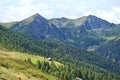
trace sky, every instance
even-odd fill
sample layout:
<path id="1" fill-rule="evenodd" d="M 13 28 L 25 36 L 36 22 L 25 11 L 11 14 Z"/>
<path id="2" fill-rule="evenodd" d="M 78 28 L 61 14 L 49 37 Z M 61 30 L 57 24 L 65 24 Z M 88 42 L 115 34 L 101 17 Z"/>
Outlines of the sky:
<path id="1" fill-rule="evenodd" d="M 81 16 L 94 15 L 98 17 L 106 20 L 113 23 L 120 23 L 120 0 L 0 0 L 0 22 L 4 22 L 19 21 L 24 19 L 36 13 L 38 13 L 44 17 L 48 19 L 52 18 L 56 18 L 65 17 L 73 19 L 83 17 Z"/>

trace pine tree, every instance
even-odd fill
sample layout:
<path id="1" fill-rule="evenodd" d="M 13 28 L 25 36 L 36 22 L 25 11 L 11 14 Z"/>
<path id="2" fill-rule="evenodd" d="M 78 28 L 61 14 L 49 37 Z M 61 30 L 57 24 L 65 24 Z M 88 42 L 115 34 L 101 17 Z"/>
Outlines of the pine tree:
<path id="1" fill-rule="evenodd" d="M 48 72 L 50 68 L 50 66 L 48 62 L 46 62 L 45 65 L 45 71 Z"/>
<path id="2" fill-rule="evenodd" d="M 32 64 L 31 58 L 28 58 L 27 62 L 31 64 Z"/>
<path id="3" fill-rule="evenodd" d="M 41 69 L 41 65 L 40 60 L 37 60 L 37 68 L 40 69 Z"/>

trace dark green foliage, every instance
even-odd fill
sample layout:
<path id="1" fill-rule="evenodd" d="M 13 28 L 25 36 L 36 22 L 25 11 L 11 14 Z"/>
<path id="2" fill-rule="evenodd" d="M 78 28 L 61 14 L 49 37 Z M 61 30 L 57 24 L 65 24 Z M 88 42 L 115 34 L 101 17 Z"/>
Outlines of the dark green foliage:
<path id="1" fill-rule="evenodd" d="M 40 62 L 39 60 L 39 64 L 36 65 L 40 67 L 38 68 L 41 69 L 41 70 L 46 72 L 59 78 L 63 80 L 74 80 L 78 78 L 85 80 L 116 80 L 120 78 L 120 77 L 114 76 L 113 74 L 107 73 L 99 73 L 93 72 L 89 70 L 85 69 L 80 69 L 76 67 L 75 66 L 70 64 L 65 66 L 63 66 L 63 65 L 58 67 L 52 62 L 51 64 L 47 62 Z"/>
<path id="2" fill-rule="evenodd" d="M 104 44 L 99 47 L 96 51 L 96 53 L 97 53 L 106 57 L 114 61 L 119 62 L 120 62 L 120 53 L 119 55 L 120 51 L 120 39 L 116 40 L 113 40 L 110 42 Z"/>
<path id="3" fill-rule="evenodd" d="M 39 59 L 37 62 L 37 68 L 40 69 L 41 69 L 41 64 Z"/>
<path id="4" fill-rule="evenodd" d="M 119 47 L 120 43 L 120 37 L 119 39 L 120 35 L 120 26 L 118 26 L 120 25 L 116 26 L 111 29 L 107 31 L 105 31 L 101 34 L 104 34 L 106 37 L 111 38 L 113 38 L 111 40 L 107 40 L 106 38 L 105 43 L 102 43 L 95 51 L 95 53 L 99 53 L 98 54 L 106 57 L 116 62 L 120 62 L 120 53 L 119 55 L 120 51 L 120 45 Z"/>
<path id="5" fill-rule="evenodd" d="M 60 56 L 63 58 L 60 58 L 60 61 L 70 62 L 76 65 L 82 66 L 84 62 L 85 63 L 94 64 L 95 65 L 103 68 L 111 72 L 120 73 L 118 70 L 118 67 L 120 70 L 120 64 L 114 62 L 110 60 L 109 60 L 97 55 L 95 55 L 92 53 L 88 53 L 88 52 L 72 46 L 67 47 L 69 46 L 65 45 L 67 46 L 64 45 L 60 45 L 62 46 L 57 46 L 55 51 L 54 49 L 54 53 L 58 53 L 57 52 L 65 56 Z"/>
<path id="6" fill-rule="evenodd" d="M 57 67 L 53 62 L 50 64 L 47 62 L 40 62 L 39 60 L 39 64 L 36 65 L 40 68 L 38 69 L 41 69 L 43 71 L 48 72 L 48 73 L 53 75 L 57 77 L 62 79 L 63 80 L 72 80 L 76 78 L 77 77 L 78 77 L 82 78 L 82 74 L 81 74 L 80 70 L 74 70 L 74 68 L 67 67 L 65 66 L 61 66 Z M 38 62 L 37 61 L 37 63 L 38 63 Z"/>
<path id="7" fill-rule="evenodd" d="M 105 52 L 104 52 L 104 48 L 99 48 L 99 50 L 97 49 L 100 45 L 102 47 L 107 42 L 111 41 L 110 38 L 113 37 L 113 39 L 119 39 L 120 35 L 119 33 L 120 31 L 120 25 L 118 24 L 111 23 L 109 22 L 92 15 L 86 16 L 80 17 L 82 18 L 74 19 L 69 19 L 64 17 L 60 18 L 56 18 L 48 20 L 41 16 L 42 15 L 36 14 L 28 18 L 23 20 L 23 21 L 8 23 L 2 23 L 0 24 L 6 27 L 21 33 L 25 35 L 34 39 L 48 39 L 50 38 L 59 39 L 59 40 L 69 44 L 71 44 L 80 48 L 85 49 L 89 51 L 95 51 L 96 49 L 96 52 L 103 56 L 108 57 L 113 60 L 119 62 L 119 51 L 115 51 L 115 55 L 113 50 L 109 52 L 110 47 L 107 51 L 105 48 Z M 20 51 L 24 51 L 24 48 L 22 48 L 18 47 L 18 48 Z M 108 43 L 107 46 L 112 45 Z M 103 52 L 106 54 L 102 54 L 102 50 Z M 11 47 L 15 47 L 10 45 L 9 45 Z M 45 53 L 43 52 L 41 51 L 41 53 Z M 27 45 L 26 46 L 27 48 Z"/>
<path id="8" fill-rule="evenodd" d="M 25 62 L 27 62 L 31 64 L 32 64 L 31 58 L 27 58 L 29 59 Z"/>
<path id="9" fill-rule="evenodd" d="M 4 28 L 1 26 L 0 27 L 0 38 L 1 36 L 0 41 L 0 45 L 6 47 L 7 49 L 20 51 L 21 52 L 26 52 L 24 51 L 34 53 L 35 52 L 36 54 L 36 52 L 42 55 L 42 54 L 46 53 L 44 49 L 42 49 L 42 47 L 38 45 L 37 46 L 37 42 L 33 40 L 32 41 L 29 37 L 28 39 L 27 37 L 20 34 L 12 31 Z"/>
<path id="10" fill-rule="evenodd" d="M 104 73 L 109 74 L 106 72 L 108 71 L 110 72 L 119 74 L 120 69 L 120 65 L 116 63 L 97 55 L 88 52 L 84 50 L 82 50 L 73 46 L 67 45 L 59 42 L 55 40 L 49 40 L 41 41 L 33 40 L 16 32 L 10 30 L 2 27 L 1 25 L 0 28 L 0 45 L 3 47 L 7 48 L 7 49 L 15 51 L 26 52 L 37 55 L 41 55 L 47 57 L 51 57 L 55 60 L 59 61 L 66 65 L 67 64 L 72 64 L 74 66 L 78 67 L 78 69 L 89 69 L 87 70 L 94 72 L 92 73 L 96 73 L 100 74 Z M 81 76 L 81 72 L 77 72 L 73 70 L 74 71 L 70 70 L 75 68 L 73 67 L 69 70 L 71 71 L 67 70 L 70 68 L 65 68 L 66 70 L 66 72 L 58 72 L 56 71 L 57 67 L 53 64 L 51 69 L 51 66 L 49 66 L 49 63 L 44 62 L 42 64 L 38 62 L 37 64 L 41 64 L 42 65 L 38 66 L 38 69 L 40 66 L 41 70 L 43 70 L 49 73 L 49 72 L 53 74 L 53 75 L 57 74 L 56 76 L 60 77 L 59 76 L 59 74 L 61 74 L 60 78 L 67 79 L 69 75 L 69 77 L 73 76 L 82 77 L 84 78 L 88 76 L 86 75 L 89 75 L 89 73 Z M 72 75 L 72 74 L 67 75 L 68 73 L 74 73 L 77 75 Z M 62 69 L 64 70 L 64 68 L 59 68 Z M 104 68 L 105 70 L 103 70 Z M 107 71 L 105 71 L 106 69 Z M 67 76 L 65 76 L 66 74 Z M 91 74 L 90 76 L 92 76 Z M 89 78 L 89 76 L 87 77 Z M 54 71 L 56 72 L 53 72 Z"/>
<path id="11" fill-rule="evenodd" d="M 119 39 L 120 39 L 120 24 L 117 24 L 111 23 L 97 17 L 90 15 L 89 16 L 85 16 L 77 19 L 73 19 L 72 21 L 72 19 L 64 18 L 55 18 L 50 20 L 51 22 L 57 26 L 58 26 L 58 27 L 61 31 L 62 32 L 64 33 L 66 39 L 66 43 L 71 44 L 73 45 L 81 48 L 84 49 L 91 51 L 95 51 L 95 53 L 99 53 L 99 55 L 101 55 L 110 59 L 114 61 L 120 62 L 120 56 L 119 51 L 120 53 L 119 41 L 115 41 Z"/>

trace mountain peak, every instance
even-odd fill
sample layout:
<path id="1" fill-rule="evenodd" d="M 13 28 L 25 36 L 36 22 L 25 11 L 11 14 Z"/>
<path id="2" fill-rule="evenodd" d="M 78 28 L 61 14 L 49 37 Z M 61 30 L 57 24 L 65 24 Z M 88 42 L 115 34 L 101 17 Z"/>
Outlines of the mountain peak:
<path id="1" fill-rule="evenodd" d="M 58 38 L 62 39 L 61 34 L 61 33 L 57 27 L 48 21 L 48 20 L 37 13 L 29 17 L 28 18 L 21 21 L 12 26 L 11 29 L 15 30 L 16 31 L 26 35 L 32 38 L 38 39 L 53 38 Z"/>
<path id="2" fill-rule="evenodd" d="M 30 17 L 37 18 L 45 18 L 41 16 L 41 15 L 37 13 L 33 15 Z"/>
<path id="3" fill-rule="evenodd" d="M 89 15 L 85 18 L 90 19 L 101 19 L 93 15 Z"/>
<path id="4" fill-rule="evenodd" d="M 94 15 L 89 15 L 85 18 L 88 18 L 86 20 L 98 21 L 99 23 L 99 21 L 102 22 L 100 21 L 105 22 L 111 23 L 107 21 L 98 17 Z"/>
<path id="5" fill-rule="evenodd" d="M 35 21 L 40 22 L 40 21 L 44 22 L 48 22 L 48 20 L 39 14 L 37 13 L 33 15 L 24 20 L 24 21 L 29 22 Z"/>
<path id="6" fill-rule="evenodd" d="M 90 15 L 86 16 L 86 17 L 82 25 L 86 27 L 84 28 L 91 29 L 101 29 L 102 30 L 110 28 L 112 25 L 113 24 L 105 20 L 100 18 L 93 15 Z"/>
<path id="7" fill-rule="evenodd" d="M 91 15 L 86 16 L 89 17 L 95 17 L 97 16 Z"/>
<path id="8" fill-rule="evenodd" d="M 42 16 L 38 13 L 35 13 L 33 16 L 33 17 L 40 16 Z"/>

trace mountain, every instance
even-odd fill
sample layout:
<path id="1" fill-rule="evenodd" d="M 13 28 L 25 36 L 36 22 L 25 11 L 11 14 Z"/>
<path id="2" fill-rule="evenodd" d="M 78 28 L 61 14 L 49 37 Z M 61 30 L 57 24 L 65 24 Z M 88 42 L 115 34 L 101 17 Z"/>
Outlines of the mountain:
<path id="1" fill-rule="evenodd" d="M 100 44 L 104 43 L 106 35 L 105 37 L 103 36 L 107 34 L 102 34 L 110 30 L 112 31 L 111 29 L 117 26 L 116 24 L 108 22 L 108 21 L 102 19 L 92 15 L 88 15 L 90 16 L 84 16 L 80 18 L 74 19 L 69 19 L 64 17 L 60 18 L 54 18 L 49 20 L 49 21 L 57 26 L 63 33 L 66 38 L 66 43 L 71 44 L 76 46 L 90 51 L 94 51 Z"/>
<path id="2" fill-rule="evenodd" d="M 29 30 L 28 27 L 32 26 L 33 29 L 32 23 L 33 24 L 35 21 L 35 25 L 39 27 L 37 24 L 37 17 L 40 21 L 41 16 L 38 17 L 38 14 L 32 16 L 34 16 L 35 17 L 31 17 L 15 24 L 15 25 L 19 23 L 19 25 L 15 27 L 14 25 L 10 28 L 12 29 L 7 29 L 2 26 L 0 26 L 0 48 L 5 48 L 11 51 L 17 51 L 26 53 L 26 52 L 30 54 L 43 56 L 46 57 L 52 57 L 52 59 L 58 61 L 66 66 L 62 67 L 55 67 L 55 65 L 50 66 L 47 62 L 39 63 L 39 68 L 41 70 L 42 70 L 47 73 L 59 78 L 63 80 L 74 80 L 76 77 L 85 80 L 108 80 L 112 79 L 115 80 L 119 80 L 120 68 L 120 64 L 113 61 L 102 56 L 98 55 L 95 54 L 79 48 L 72 45 L 64 44 L 65 43 L 70 43 L 68 41 L 73 42 L 73 39 L 75 44 L 82 43 L 82 44 L 87 42 L 87 44 L 97 44 L 94 40 L 98 41 L 99 40 L 100 40 L 100 45 L 102 44 L 101 41 L 100 39 L 105 39 L 107 37 L 103 37 L 101 34 L 105 33 L 104 32 L 100 34 L 101 30 L 99 32 L 99 29 L 96 31 L 96 29 L 93 30 L 92 28 L 90 29 L 84 26 L 72 28 L 70 26 L 69 28 L 63 27 L 58 29 L 57 27 L 56 27 L 61 33 L 63 30 L 67 33 L 65 30 L 69 30 L 71 34 L 71 30 L 75 32 L 80 29 L 82 34 L 79 35 L 75 33 L 72 33 L 71 36 L 67 37 L 66 41 L 67 42 L 59 42 L 55 40 L 49 40 L 48 38 L 44 40 L 41 40 L 42 37 L 38 38 L 32 36 L 32 37 L 25 33 L 19 32 L 19 30 L 21 31 L 26 28 L 25 26 L 21 26 L 20 23 L 24 23 L 24 25 L 27 24 L 27 31 Z M 45 23 L 47 26 L 47 21 L 49 22 L 47 19 L 43 20 L 45 18 L 42 18 L 43 23 Z M 8 68 L 10 64 L 7 63 L 7 64 L 2 64 L 2 66 L 6 66 L 8 64 Z M 110 31 L 112 27 L 109 28 L 104 31 Z M 98 34 L 101 35 L 99 37 L 101 38 L 97 38 Z M 69 35 L 64 33 L 65 37 Z M 33 73 L 31 71 L 27 70 L 29 73 Z M 34 67 L 38 67 L 38 65 L 36 66 L 33 64 Z M 9 59 L 13 61 L 16 59 Z M 95 31 L 98 32 L 97 34 L 93 31 Z M 40 65 L 42 65 L 45 67 L 41 67 Z M 32 76 L 37 76 L 33 74 L 32 74 Z M 82 40 L 86 42 L 81 42 Z M 28 62 L 29 61 L 31 63 L 29 58 Z M 106 42 L 103 40 L 102 42 Z M 107 42 L 109 42 L 109 40 L 106 41 Z M 114 34 L 112 33 L 113 34 L 108 34 L 110 35 Z M 93 32 L 94 33 L 94 37 L 93 34 Z M 38 23 L 39 24 L 41 21 Z M 92 34 L 87 34 L 90 33 Z M 84 45 L 87 46 L 89 45 Z M 24 62 L 19 62 L 22 63 Z"/>
<path id="3" fill-rule="evenodd" d="M 18 22 L 4 23 L 0 23 L 1 25 L 6 26 L 12 30 L 16 31 L 31 38 L 40 40 L 42 39 L 46 40 L 45 39 L 49 40 L 54 39 L 58 41 L 64 42 L 66 44 L 74 45 L 74 46 L 90 51 L 94 51 L 92 52 L 98 53 L 103 56 L 103 53 L 102 55 L 101 51 L 105 51 L 104 50 L 103 48 L 100 48 L 102 46 L 108 42 L 109 42 L 117 38 L 118 40 L 120 36 L 119 33 L 120 29 L 120 25 L 118 24 L 111 23 L 107 21 L 97 17 L 93 15 L 84 16 L 80 18 L 74 19 L 65 18 L 65 17 L 60 18 L 46 19 L 40 15 L 38 14 L 34 14 L 34 15 L 28 18 Z M 115 61 L 117 61 L 117 60 L 114 56 Z M 109 43 L 106 44 L 109 45 Z M 106 57 L 105 54 L 104 56 Z M 99 50 L 97 49 L 99 48 Z M 100 50 L 100 52 L 98 51 Z"/>
<path id="4" fill-rule="evenodd" d="M 89 29 L 87 30 L 98 29 L 106 29 L 113 26 L 114 25 L 116 24 L 114 24 L 109 22 L 105 20 L 104 20 L 92 15 L 88 15 L 90 16 L 86 16 L 76 19 L 69 19 L 64 17 L 60 18 L 55 18 L 48 20 L 57 26 L 58 27 L 79 27 L 84 26 L 84 28 Z"/>
<path id="5" fill-rule="evenodd" d="M 12 51 L 28 52 L 28 53 L 40 55 L 46 57 L 52 57 L 53 59 L 63 63 L 68 63 L 73 64 L 78 67 L 86 68 L 90 68 L 90 69 L 95 71 L 96 73 L 99 70 L 101 73 L 102 69 L 104 69 L 108 71 L 114 73 L 118 73 L 119 75 L 120 64 L 113 62 L 112 60 L 106 59 L 103 57 L 86 51 L 73 46 L 67 45 L 66 44 L 55 41 L 37 41 L 33 39 L 28 38 L 25 36 L 11 30 L 5 28 L 1 26 L 0 27 L 0 34 L 1 32 L 0 38 L 1 36 L 0 41 L 0 46 L 8 49 Z M 94 69 L 93 67 L 94 65 Z M 100 69 L 97 69 L 98 68 Z"/>
<path id="6" fill-rule="evenodd" d="M 64 33 L 65 37 L 67 37 L 66 39 L 66 43 L 74 45 L 83 49 L 85 49 L 89 51 L 93 51 L 96 55 L 96 53 L 103 56 L 108 58 L 114 61 L 120 62 L 119 51 L 120 53 L 119 49 L 120 50 L 119 46 L 120 32 L 120 25 L 118 24 L 111 23 L 105 20 L 104 20 L 92 15 L 88 15 L 90 16 L 86 16 L 76 19 L 70 19 L 62 17 L 63 18 L 54 18 L 49 20 L 58 27 L 61 31 L 62 32 Z"/>
<path id="7" fill-rule="evenodd" d="M 95 16 L 90 15 L 88 16 L 87 17 L 87 18 L 82 25 L 83 26 L 87 27 L 86 28 L 86 29 L 90 30 L 99 29 L 103 29 L 101 30 L 107 29 L 113 26 L 114 25 L 116 24 L 110 23 L 109 22 L 99 18 Z"/>
<path id="8" fill-rule="evenodd" d="M 62 39 L 63 38 L 62 34 L 58 28 L 57 29 L 55 25 L 51 23 L 46 19 L 40 15 L 38 14 L 36 14 L 32 16 L 19 22 L 18 22 L 11 27 L 11 29 L 23 34 L 28 36 L 32 38 L 38 39 L 53 38 L 54 37 L 55 38 Z"/>

